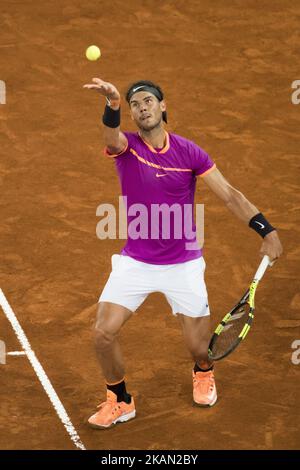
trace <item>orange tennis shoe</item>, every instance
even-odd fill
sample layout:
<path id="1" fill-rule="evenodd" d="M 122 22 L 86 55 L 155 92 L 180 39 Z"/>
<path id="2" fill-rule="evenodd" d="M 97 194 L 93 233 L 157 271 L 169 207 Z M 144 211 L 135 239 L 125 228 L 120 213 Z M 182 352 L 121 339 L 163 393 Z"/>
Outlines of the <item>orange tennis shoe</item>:
<path id="1" fill-rule="evenodd" d="M 214 375 L 213 371 L 201 372 L 195 373 L 193 370 L 193 400 L 196 405 L 205 407 L 208 406 L 212 406 L 216 403 L 217 399 L 217 394 L 215 382 Z"/>
<path id="2" fill-rule="evenodd" d="M 136 415 L 135 405 L 132 396 L 130 405 L 123 401 L 121 402 L 117 402 L 117 396 L 111 391 L 107 389 L 107 400 L 98 406 L 99 410 L 93 415 L 88 419 L 88 423 L 91 427 L 99 429 L 105 429 L 110 427 L 114 425 L 119 422 L 125 422 L 129 420 L 134 418 Z"/>

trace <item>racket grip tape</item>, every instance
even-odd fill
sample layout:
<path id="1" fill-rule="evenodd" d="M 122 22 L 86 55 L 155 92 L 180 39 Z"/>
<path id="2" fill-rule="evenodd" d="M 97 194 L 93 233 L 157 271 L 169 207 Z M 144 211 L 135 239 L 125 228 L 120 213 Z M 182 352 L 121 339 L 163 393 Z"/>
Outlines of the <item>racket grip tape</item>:
<path id="1" fill-rule="evenodd" d="M 271 263 L 269 256 L 265 255 L 262 260 L 258 268 L 254 277 L 255 280 L 260 281 L 262 278 L 268 266 L 271 266 L 275 263 L 273 262 Z"/>

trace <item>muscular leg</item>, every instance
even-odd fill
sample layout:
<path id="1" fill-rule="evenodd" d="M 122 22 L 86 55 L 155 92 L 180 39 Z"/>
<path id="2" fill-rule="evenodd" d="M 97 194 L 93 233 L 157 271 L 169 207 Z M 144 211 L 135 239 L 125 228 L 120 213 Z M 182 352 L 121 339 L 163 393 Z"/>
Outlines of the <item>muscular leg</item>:
<path id="1" fill-rule="evenodd" d="M 131 316 L 132 312 L 124 307 L 113 303 L 105 302 L 100 302 L 98 306 L 97 316 L 94 329 L 96 354 L 106 380 L 107 392 L 107 400 L 101 404 L 98 411 L 91 416 L 88 420 L 89 425 L 98 429 L 105 429 L 109 428 L 118 422 L 124 422 L 134 418 L 136 414 L 134 401 L 130 394 L 127 393 L 124 378 L 124 365 L 119 343 L 117 339 L 118 334 L 121 328 Z"/>
<path id="2" fill-rule="evenodd" d="M 179 319 L 182 327 L 184 339 L 187 347 L 191 354 L 193 358 L 200 368 L 205 370 L 211 367 L 213 363 L 208 357 L 208 347 L 210 339 L 211 334 L 210 329 L 210 316 L 208 316 L 193 318 L 182 314 L 178 314 Z"/>
<path id="3" fill-rule="evenodd" d="M 131 316 L 133 312 L 122 306 L 113 303 L 105 302 L 100 302 L 98 306 L 97 315 L 94 330 L 94 335 L 96 354 L 107 383 L 111 384 L 119 382 L 123 379 L 125 372 L 124 364 L 120 347 L 117 337 L 121 328 Z"/>

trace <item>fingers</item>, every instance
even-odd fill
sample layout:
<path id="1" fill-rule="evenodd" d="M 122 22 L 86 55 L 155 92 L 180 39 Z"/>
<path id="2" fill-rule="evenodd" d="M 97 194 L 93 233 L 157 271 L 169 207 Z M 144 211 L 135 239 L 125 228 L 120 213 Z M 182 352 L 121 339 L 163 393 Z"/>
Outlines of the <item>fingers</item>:
<path id="1" fill-rule="evenodd" d="M 274 250 L 266 249 L 261 249 L 260 252 L 261 257 L 263 257 L 266 255 L 269 257 L 270 261 L 269 265 L 272 266 L 275 262 L 280 257 L 282 253 L 278 251 Z"/>
<path id="2" fill-rule="evenodd" d="M 98 78 L 93 78 L 92 81 L 101 89 L 102 89 L 107 92 L 107 91 L 112 90 L 112 85 L 109 83 L 102 80 Z"/>
<path id="3" fill-rule="evenodd" d="M 95 89 L 102 89 L 106 91 L 109 87 L 109 84 L 98 78 L 94 77 L 93 79 L 92 77 L 92 82 L 95 82 L 91 84 L 87 84 L 83 86 L 84 88 Z"/>
<path id="4" fill-rule="evenodd" d="M 104 95 L 104 96 L 108 96 L 111 92 L 110 88 L 104 85 L 100 86 L 96 84 L 86 84 L 82 86 L 84 87 L 83 88 L 96 90 L 97 91 Z"/>
<path id="5" fill-rule="evenodd" d="M 120 100 L 120 94 L 114 85 L 108 82 L 104 82 L 104 81 L 96 77 L 95 77 L 91 80 L 95 83 L 91 83 L 83 85 L 83 88 L 95 90 L 102 94 L 104 96 L 109 97 L 109 99 L 114 100 Z"/>
<path id="6" fill-rule="evenodd" d="M 106 93 L 107 95 L 110 91 L 109 87 L 105 85 L 93 84 L 86 84 L 82 86 L 84 87 L 83 88 L 89 89 L 93 89 L 98 91 L 106 95 Z"/>
<path id="7" fill-rule="evenodd" d="M 99 85 L 102 85 L 106 83 L 105 81 L 104 83 L 104 81 L 100 79 L 95 77 L 95 78 L 92 79 L 93 82 Z"/>
<path id="8" fill-rule="evenodd" d="M 261 257 L 264 257 L 266 255 L 268 256 L 271 262 L 272 262 L 277 259 L 280 255 L 275 252 L 274 250 L 262 249 L 261 248 L 260 253 Z"/>
<path id="9" fill-rule="evenodd" d="M 94 89 L 98 89 L 100 88 L 96 85 L 92 84 L 87 84 L 83 85 L 83 88 Z"/>
<path id="10" fill-rule="evenodd" d="M 270 259 L 270 265 L 274 264 L 275 261 L 281 256 L 283 252 L 283 248 L 276 231 L 272 231 L 274 232 L 271 232 L 265 237 L 261 247 L 260 252 L 261 256 L 268 255 Z"/>

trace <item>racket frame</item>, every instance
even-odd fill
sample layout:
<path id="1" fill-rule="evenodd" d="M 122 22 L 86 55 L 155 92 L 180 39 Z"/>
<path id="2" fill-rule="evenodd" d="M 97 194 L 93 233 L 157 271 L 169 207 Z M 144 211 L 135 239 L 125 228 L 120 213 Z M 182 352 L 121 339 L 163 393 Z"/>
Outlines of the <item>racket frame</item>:
<path id="1" fill-rule="evenodd" d="M 248 289 L 245 294 L 241 297 L 240 301 L 233 307 L 231 311 L 226 314 L 215 330 L 210 341 L 208 349 L 208 356 L 210 360 L 217 361 L 224 358 L 234 351 L 239 344 L 245 339 L 251 327 L 254 317 L 255 304 L 254 302 L 255 294 L 258 284 L 262 278 L 268 266 L 274 265 L 270 261 L 269 257 L 265 255 L 262 260 Z M 235 312 L 245 304 L 249 304 L 250 311 L 249 309 L 248 317 L 239 335 L 236 340 L 232 345 L 226 352 L 221 355 L 217 356 L 213 356 L 212 349 L 226 325 L 230 320 Z"/>

